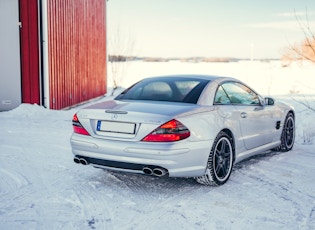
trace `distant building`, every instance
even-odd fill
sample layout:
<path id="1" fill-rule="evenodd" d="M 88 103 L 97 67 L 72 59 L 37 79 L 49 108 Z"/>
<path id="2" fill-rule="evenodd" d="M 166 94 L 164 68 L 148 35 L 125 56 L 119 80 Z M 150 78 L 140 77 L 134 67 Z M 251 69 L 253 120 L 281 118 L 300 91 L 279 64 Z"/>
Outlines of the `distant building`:
<path id="1" fill-rule="evenodd" d="M 107 89 L 106 72 L 106 0 L 0 0 L 0 98 L 0 111 L 13 109 L 22 103 L 40 104 L 50 109 L 59 109 L 66 108 L 105 94 Z"/>

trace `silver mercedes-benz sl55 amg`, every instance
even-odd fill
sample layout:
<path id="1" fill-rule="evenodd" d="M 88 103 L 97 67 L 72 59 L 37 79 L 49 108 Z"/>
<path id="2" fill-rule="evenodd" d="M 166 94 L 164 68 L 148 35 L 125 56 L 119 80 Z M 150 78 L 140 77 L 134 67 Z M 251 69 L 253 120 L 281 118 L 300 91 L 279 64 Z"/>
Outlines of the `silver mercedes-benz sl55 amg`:
<path id="1" fill-rule="evenodd" d="M 70 140 L 74 157 L 74 162 L 99 168 L 158 176 L 181 177 L 193 177 L 198 182 L 205 185 L 223 185 L 229 178 L 234 164 L 244 159 L 270 150 L 279 151 L 288 151 L 293 148 L 295 136 L 295 112 L 291 106 L 268 97 L 264 98 L 244 83 L 234 78 L 203 75 L 171 75 L 146 78 L 131 86 L 113 99 L 94 104 L 78 111 L 73 117 L 73 133 Z"/>

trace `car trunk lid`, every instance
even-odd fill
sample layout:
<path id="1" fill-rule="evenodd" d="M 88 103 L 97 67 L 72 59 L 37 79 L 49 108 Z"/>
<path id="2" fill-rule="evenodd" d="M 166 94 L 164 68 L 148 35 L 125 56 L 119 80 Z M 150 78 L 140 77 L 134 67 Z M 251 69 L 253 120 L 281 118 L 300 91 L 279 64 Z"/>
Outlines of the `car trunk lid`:
<path id="1" fill-rule="evenodd" d="M 174 118 L 183 116 L 200 111 L 200 106 L 193 104 L 168 102 L 144 101 L 126 101 L 110 100 L 93 105 L 79 111 L 78 116 L 81 123 L 92 136 L 110 139 L 128 139 L 131 141 L 139 141 L 160 125 Z"/>

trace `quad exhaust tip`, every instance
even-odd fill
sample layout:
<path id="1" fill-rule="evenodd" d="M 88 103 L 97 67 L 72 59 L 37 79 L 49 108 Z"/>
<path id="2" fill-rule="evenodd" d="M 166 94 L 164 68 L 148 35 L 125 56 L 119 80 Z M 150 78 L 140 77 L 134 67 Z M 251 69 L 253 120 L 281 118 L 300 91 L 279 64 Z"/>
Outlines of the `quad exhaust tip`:
<path id="1" fill-rule="evenodd" d="M 147 167 L 143 167 L 142 172 L 147 175 L 151 175 L 159 177 L 165 176 L 168 172 L 167 169 L 161 168 L 163 167 L 159 167 L 151 166 L 152 167 L 146 166 Z M 78 157 L 74 157 L 73 160 L 75 163 L 84 165 L 88 165 L 89 163 L 86 159 Z"/>
<path id="2" fill-rule="evenodd" d="M 153 174 L 153 170 L 152 169 L 148 167 L 144 167 L 142 171 L 147 175 L 152 175 Z"/>
<path id="3" fill-rule="evenodd" d="M 167 170 L 163 168 L 159 167 L 154 168 L 148 167 L 144 167 L 142 170 L 144 174 L 149 175 L 153 175 L 159 177 L 161 177 L 167 174 Z"/>
<path id="4" fill-rule="evenodd" d="M 84 165 L 88 165 L 89 163 L 83 158 L 74 157 L 74 159 L 73 159 L 75 163 Z"/>
<path id="5" fill-rule="evenodd" d="M 153 168 L 153 173 L 154 175 L 159 177 L 164 176 L 167 172 L 165 169 L 161 168 L 155 168 L 154 170 Z"/>

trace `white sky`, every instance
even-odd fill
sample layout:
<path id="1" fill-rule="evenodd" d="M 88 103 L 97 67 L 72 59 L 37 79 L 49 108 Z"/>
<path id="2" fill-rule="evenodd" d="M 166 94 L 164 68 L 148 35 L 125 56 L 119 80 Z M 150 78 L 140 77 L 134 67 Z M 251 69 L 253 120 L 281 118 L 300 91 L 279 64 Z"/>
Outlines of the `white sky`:
<path id="1" fill-rule="evenodd" d="M 315 0 L 243 0 L 231 1 L 223 0 L 219 1 L 215 0 L 108 0 L 107 5 L 107 13 L 108 39 L 119 29 L 120 35 L 134 42 L 133 55 L 140 56 L 171 57 L 189 57 L 194 56 L 250 58 L 252 54 L 254 58 L 281 58 L 281 50 L 287 46 L 303 40 L 304 35 L 295 16 L 300 18 L 301 22 L 306 23 L 306 12 L 310 26 L 315 30 Z"/>

